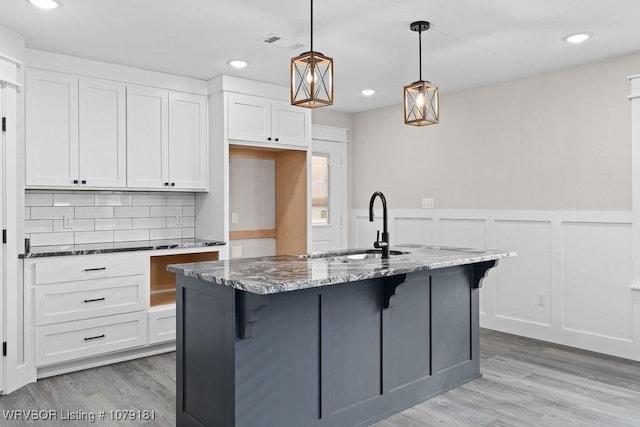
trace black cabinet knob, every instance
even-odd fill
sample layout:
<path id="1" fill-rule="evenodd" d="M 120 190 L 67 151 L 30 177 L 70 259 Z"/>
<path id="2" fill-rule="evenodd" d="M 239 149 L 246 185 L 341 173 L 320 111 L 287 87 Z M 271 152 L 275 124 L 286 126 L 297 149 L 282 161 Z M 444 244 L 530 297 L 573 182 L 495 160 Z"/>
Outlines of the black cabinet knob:
<path id="1" fill-rule="evenodd" d="M 86 184 L 86 180 L 82 180 L 81 183 L 82 184 Z"/>
<path id="2" fill-rule="evenodd" d="M 275 138 L 275 141 L 278 142 L 279 140 L 279 138 Z"/>
<path id="3" fill-rule="evenodd" d="M 170 183 L 166 182 L 165 181 L 164 186 L 169 186 L 169 184 Z"/>
<path id="4" fill-rule="evenodd" d="M 77 180 L 78 179 L 74 180 L 73 181 L 74 184 L 78 184 L 80 182 Z"/>
<path id="5" fill-rule="evenodd" d="M 268 137 L 267 140 L 270 141 L 273 139 L 270 137 Z"/>
<path id="6" fill-rule="evenodd" d="M 171 184 L 172 187 L 175 187 L 175 183 L 173 181 Z"/>

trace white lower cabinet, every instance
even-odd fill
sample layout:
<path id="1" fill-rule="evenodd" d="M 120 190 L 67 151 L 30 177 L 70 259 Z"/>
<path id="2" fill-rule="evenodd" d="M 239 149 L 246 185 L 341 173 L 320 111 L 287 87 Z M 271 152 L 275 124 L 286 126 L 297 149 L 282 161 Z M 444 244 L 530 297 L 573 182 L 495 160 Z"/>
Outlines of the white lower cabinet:
<path id="1" fill-rule="evenodd" d="M 63 283 L 75 281 L 83 281 L 92 279 L 111 278 L 124 276 L 143 275 L 148 271 L 148 264 L 144 263 L 145 257 L 135 256 L 109 255 L 104 254 L 100 255 L 93 255 L 49 258 L 45 261 L 39 261 L 34 264 L 34 283 L 37 285 L 52 283 Z"/>
<path id="2" fill-rule="evenodd" d="M 149 344 L 153 344 L 176 340 L 176 310 L 175 305 L 171 305 L 151 309 L 148 314 L 148 340 Z"/>
<path id="3" fill-rule="evenodd" d="M 166 271 L 166 265 L 170 264 L 218 259 L 217 251 L 197 251 L 171 250 L 167 251 L 145 251 L 26 259 L 24 263 L 24 280 L 29 289 L 25 304 L 32 313 L 28 328 L 32 331 L 33 343 L 28 350 L 34 380 L 39 374 L 62 373 L 109 363 L 124 358 L 134 358 L 173 350 L 176 337 L 175 289 L 168 287 L 175 278 Z"/>
<path id="4" fill-rule="evenodd" d="M 36 326 L 68 321 L 81 320 L 95 317 L 125 313 L 144 310 L 146 306 L 146 296 L 145 287 L 146 275 L 89 280 L 85 281 L 53 284 L 45 286 L 38 286 L 35 290 L 35 322 Z"/>
<path id="5" fill-rule="evenodd" d="M 147 320 L 145 312 L 138 312 L 125 314 L 39 327 L 35 327 L 35 366 L 39 367 L 62 362 L 145 345 L 146 341 Z"/>
<path id="6" fill-rule="evenodd" d="M 32 284 L 35 368 L 67 362 L 147 345 L 147 310 L 149 303 L 149 257 L 144 254 L 130 254 L 104 254 L 54 257 L 28 260 L 25 265 L 25 280 Z"/>

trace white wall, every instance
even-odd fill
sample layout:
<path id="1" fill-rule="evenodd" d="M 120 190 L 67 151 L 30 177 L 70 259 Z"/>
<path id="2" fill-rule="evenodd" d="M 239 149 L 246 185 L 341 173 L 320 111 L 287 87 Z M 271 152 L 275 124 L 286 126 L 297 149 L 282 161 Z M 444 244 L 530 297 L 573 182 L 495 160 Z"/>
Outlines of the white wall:
<path id="1" fill-rule="evenodd" d="M 420 208 L 421 197 L 434 197 L 436 208 L 457 209 L 629 210 L 631 206 L 630 161 L 630 116 L 628 76 L 640 72 L 640 53 L 601 62 L 462 92 L 441 95 L 441 120 L 438 125 L 419 128 L 403 125 L 401 105 L 356 114 L 353 121 L 353 203 L 355 208 L 364 208 L 371 193 L 377 190 L 384 192 L 392 209 Z"/>
<path id="2" fill-rule="evenodd" d="M 229 224 L 229 231 L 266 230 L 272 230 L 276 228 L 276 213 L 275 202 L 276 198 L 275 177 L 275 160 L 232 157 L 229 160 L 229 217 L 236 216 L 238 222 Z M 229 242 L 230 252 L 231 257 L 236 257 L 235 254 L 240 253 L 242 258 L 276 255 L 276 243 L 274 238 L 261 238 L 259 239 L 238 239 Z"/>
<path id="3" fill-rule="evenodd" d="M 519 257 L 504 260 L 486 277 L 481 294 L 481 326 L 640 361 L 640 299 L 633 286 L 633 215 L 631 211 L 631 127 L 628 76 L 640 73 L 640 53 L 609 60 L 463 92 L 441 95 L 441 124 L 420 129 L 402 124 L 402 105 L 356 114 L 353 121 L 352 166 L 353 206 L 350 238 L 353 246 L 369 246 L 379 223 L 369 223 L 365 209 L 371 193 L 379 189 L 386 194 L 390 209 L 391 243 L 419 243 L 516 250 Z M 434 197 L 436 209 L 419 209 L 422 197 Z"/>
<path id="4" fill-rule="evenodd" d="M 21 35 L 5 27 L 0 26 L 0 53 L 22 62 L 24 61 L 25 38 Z"/>

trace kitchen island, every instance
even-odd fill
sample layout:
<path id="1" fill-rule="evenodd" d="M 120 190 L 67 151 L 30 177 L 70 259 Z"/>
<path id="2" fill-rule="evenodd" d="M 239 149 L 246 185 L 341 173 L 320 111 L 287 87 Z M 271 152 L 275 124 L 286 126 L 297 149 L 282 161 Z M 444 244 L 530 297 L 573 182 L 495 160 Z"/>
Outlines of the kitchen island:
<path id="1" fill-rule="evenodd" d="M 516 255 L 507 251 L 485 251 L 462 248 L 408 245 L 394 247 L 389 259 L 382 259 L 376 250 L 357 250 L 300 256 L 280 256 L 174 265 L 167 268 L 177 275 L 177 425 L 182 426 L 343 426 L 365 425 L 384 418 L 480 376 L 479 361 L 479 289 L 483 276 L 502 258 Z"/>

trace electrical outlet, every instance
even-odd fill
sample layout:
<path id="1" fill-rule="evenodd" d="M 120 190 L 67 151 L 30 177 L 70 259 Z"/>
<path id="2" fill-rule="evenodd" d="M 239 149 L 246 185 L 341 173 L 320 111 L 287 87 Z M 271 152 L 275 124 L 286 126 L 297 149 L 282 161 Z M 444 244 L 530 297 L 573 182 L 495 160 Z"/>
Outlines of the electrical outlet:
<path id="1" fill-rule="evenodd" d="M 183 225 L 183 217 L 182 213 L 178 213 L 176 216 L 176 225 Z"/>
<path id="2" fill-rule="evenodd" d="M 232 213 L 231 216 L 231 223 L 236 224 L 238 223 L 238 214 L 236 213 Z"/>
<path id="3" fill-rule="evenodd" d="M 434 198 L 422 198 L 422 208 L 425 209 L 432 209 L 435 207 L 435 203 Z"/>
<path id="4" fill-rule="evenodd" d="M 540 293 L 537 293 L 536 301 L 538 306 L 545 307 L 546 305 L 546 294 L 542 292 L 538 292 Z"/>
<path id="5" fill-rule="evenodd" d="M 242 246 L 232 246 L 231 249 L 231 257 L 234 258 L 242 257 Z"/>
<path id="6" fill-rule="evenodd" d="M 63 216 L 63 229 L 69 229 L 73 227 L 73 220 L 71 216 Z"/>

